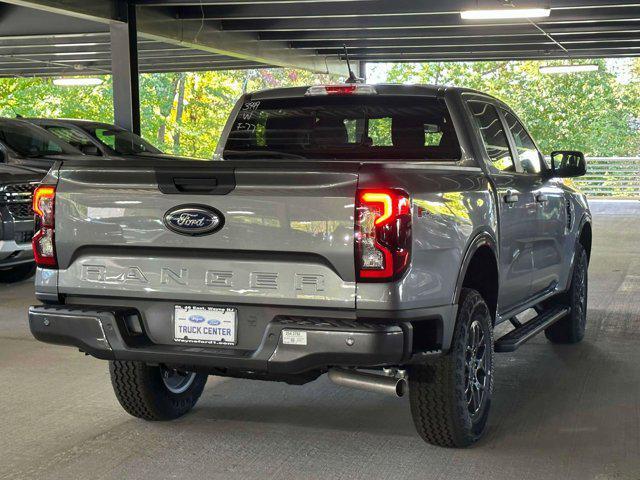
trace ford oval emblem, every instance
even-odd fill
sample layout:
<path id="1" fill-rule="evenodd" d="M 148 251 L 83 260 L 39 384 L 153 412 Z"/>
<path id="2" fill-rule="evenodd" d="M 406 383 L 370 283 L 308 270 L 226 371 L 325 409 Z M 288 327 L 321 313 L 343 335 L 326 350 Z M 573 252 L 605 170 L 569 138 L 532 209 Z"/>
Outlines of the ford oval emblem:
<path id="1" fill-rule="evenodd" d="M 217 210 L 207 206 L 199 205 L 182 205 L 169 210 L 164 217 L 164 224 L 171 230 L 180 234 L 194 236 L 199 236 L 211 234 L 222 228 L 224 221 L 223 215 Z"/>
<path id="2" fill-rule="evenodd" d="M 217 326 L 221 324 L 221 321 L 216 319 L 210 319 L 212 320 L 208 320 L 207 323 L 212 326 Z"/>
<path id="3" fill-rule="evenodd" d="M 201 323 L 205 321 L 205 317 L 204 317 L 200 315 L 190 315 L 188 318 L 189 321 L 195 323 Z"/>

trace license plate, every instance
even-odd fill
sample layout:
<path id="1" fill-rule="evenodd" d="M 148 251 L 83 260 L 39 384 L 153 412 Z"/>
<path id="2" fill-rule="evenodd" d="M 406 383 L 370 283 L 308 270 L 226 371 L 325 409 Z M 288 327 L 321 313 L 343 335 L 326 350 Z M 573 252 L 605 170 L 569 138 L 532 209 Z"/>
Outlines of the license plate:
<path id="1" fill-rule="evenodd" d="M 193 343 L 202 343 L 216 345 L 236 345 L 237 325 L 237 308 L 223 308 L 207 306 L 187 305 L 176 305 L 174 315 L 174 338 L 176 342 Z"/>

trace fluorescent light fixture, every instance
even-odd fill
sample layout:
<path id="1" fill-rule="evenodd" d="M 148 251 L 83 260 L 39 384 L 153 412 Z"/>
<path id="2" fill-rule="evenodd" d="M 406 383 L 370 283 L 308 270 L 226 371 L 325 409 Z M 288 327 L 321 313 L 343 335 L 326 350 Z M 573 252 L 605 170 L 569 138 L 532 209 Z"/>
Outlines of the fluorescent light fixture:
<path id="1" fill-rule="evenodd" d="M 501 9 L 478 9 L 461 11 L 460 14 L 462 19 L 467 20 L 482 20 L 532 18 L 541 18 L 550 16 L 551 10 L 547 8 L 503 8 Z"/>
<path id="2" fill-rule="evenodd" d="M 565 65 L 547 66 L 543 66 L 539 68 L 540 73 L 547 74 L 566 74 L 573 73 L 590 72 L 599 70 L 599 65 L 595 64 L 577 64 L 575 65 Z"/>
<path id="3" fill-rule="evenodd" d="M 57 86 L 95 86 L 103 84 L 103 80 L 99 78 L 77 77 L 69 77 L 67 78 L 57 78 L 53 80 L 53 84 Z"/>

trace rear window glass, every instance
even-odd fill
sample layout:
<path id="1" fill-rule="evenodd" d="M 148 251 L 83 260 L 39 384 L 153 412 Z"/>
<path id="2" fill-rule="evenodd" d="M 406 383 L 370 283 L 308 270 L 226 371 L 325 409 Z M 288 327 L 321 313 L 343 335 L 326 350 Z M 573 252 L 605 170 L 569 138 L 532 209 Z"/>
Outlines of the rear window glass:
<path id="1" fill-rule="evenodd" d="M 312 97 L 247 101 L 241 108 L 232 126 L 223 154 L 225 159 L 262 158 L 307 159 L 399 159 L 452 161 L 460 159 L 460 147 L 446 106 L 442 100 L 425 97 L 373 96 Z"/>

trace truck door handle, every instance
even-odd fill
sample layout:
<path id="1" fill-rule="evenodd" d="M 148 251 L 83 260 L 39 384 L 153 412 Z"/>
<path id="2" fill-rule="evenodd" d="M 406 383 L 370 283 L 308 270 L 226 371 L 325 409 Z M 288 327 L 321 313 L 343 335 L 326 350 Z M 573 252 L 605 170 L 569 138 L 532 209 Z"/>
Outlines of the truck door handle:
<path id="1" fill-rule="evenodd" d="M 518 193 L 514 193 L 510 191 L 508 191 L 504 197 L 504 199 L 505 203 L 510 204 L 517 203 L 519 199 Z"/>
<path id="2" fill-rule="evenodd" d="M 535 197 L 536 202 L 539 203 L 544 203 L 548 201 L 548 199 L 546 195 L 542 194 L 537 194 Z"/>

